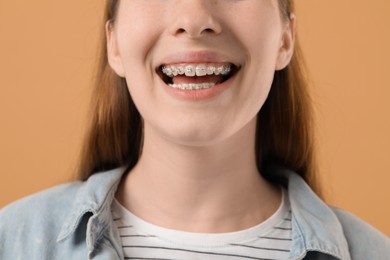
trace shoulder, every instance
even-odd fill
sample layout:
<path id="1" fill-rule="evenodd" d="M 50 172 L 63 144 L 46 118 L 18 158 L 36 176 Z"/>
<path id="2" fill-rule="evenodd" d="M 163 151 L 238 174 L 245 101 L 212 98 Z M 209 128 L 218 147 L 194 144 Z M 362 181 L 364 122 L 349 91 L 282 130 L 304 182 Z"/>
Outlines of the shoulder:
<path id="1" fill-rule="evenodd" d="M 360 219 L 354 215 L 344 210 L 334 207 L 330 207 L 336 215 L 340 222 L 343 228 L 344 234 L 347 240 L 352 259 L 390 259 L 390 239 L 373 227 L 367 223 Z"/>
<path id="2" fill-rule="evenodd" d="M 2 254 L 12 253 L 12 257 L 17 252 L 27 248 L 40 248 L 44 246 L 48 248 L 53 248 L 69 210 L 73 207 L 76 195 L 81 186 L 82 182 L 72 182 L 74 183 L 63 184 L 50 189 L 45 190 L 17 201 L 5 207 L 0 210 L 0 258 L 2 258 Z M 30 259 L 39 259 L 44 256 L 33 257 Z"/>
<path id="3" fill-rule="evenodd" d="M 61 185 L 35 194 L 13 203 L 0 210 L 0 259 L 24 259 L 27 255 L 29 259 L 85 259 L 89 249 L 95 245 L 93 241 L 101 237 L 111 218 L 110 206 L 121 178 L 125 171 L 123 167 L 104 172 L 99 172 L 92 175 L 85 181 L 79 181 Z"/>
<path id="4" fill-rule="evenodd" d="M 348 254 L 354 260 L 377 259 L 390 260 L 390 239 L 371 226 L 350 213 L 340 209 L 330 206 L 317 196 L 303 179 L 298 175 L 293 172 L 286 171 L 288 182 L 288 193 L 291 207 L 296 226 L 295 231 L 302 239 L 302 243 L 323 252 L 337 252 L 333 255 L 338 255 L 344 259 L 349 259 Z"/>
<path id="5" fill-rule="evenodd" d="M 14 202 L 8 205 L 0 210 L 0 227 L 3 227 L 4 221 L 25 218 L 32 220 L 31 217 L 25 215 L 35 216 L 37 215 L 41 216 L 45 216 L 45 214 L 52 215 L 61 215 L 62 211 L 72 205 L 74 201 L 75 196 L 82 183 L 83 182 L 73 182 L 70 183 L 59 185 L 49 189 L 41 191 L 37 193 L 26 197 L 20 200 Z"/>

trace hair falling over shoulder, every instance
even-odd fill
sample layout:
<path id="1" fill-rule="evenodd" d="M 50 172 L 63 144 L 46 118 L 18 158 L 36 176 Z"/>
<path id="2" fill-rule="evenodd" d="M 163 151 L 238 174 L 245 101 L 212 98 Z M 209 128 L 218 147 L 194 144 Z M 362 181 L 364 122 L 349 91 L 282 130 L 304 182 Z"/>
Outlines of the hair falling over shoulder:
<path id="1" fill-rule="evenodd" d="M 277 176 L 274 176 L 270 168 L 275 165 L 283 166 L 296 172 L 303 177 L 313 190 L 320 194 L 320 190 L 317 178 L 317 169 L 312 112 L 311 99 L 307 82 L 303 57 L 298 42 L 296 42 L 294 55 L 290 63 L 285 69 L 275 72 L 274 80 L 268 98 L 258 114 L 256 138 L 256 153 L 259 172 L 267 179 L 271 181 L 279 181 Z M 119 0 L 107 0 L 104 12 L 98 60 L 92 96 L 89 127 L 85 137 L 78 172 L 78 177 L 84 180 L 95 173 L 127 165 L 129 170 L 136 164 L 142 150 L 143 123 L 140 115 L 133 102 L 124 79 L 117 76 L 108 64 L 106 40 L 104 29 L 107 22 L 114 23 Z M 293 0 L 278 0 L 282 16 L 287 20 L 294 11 Z"/>

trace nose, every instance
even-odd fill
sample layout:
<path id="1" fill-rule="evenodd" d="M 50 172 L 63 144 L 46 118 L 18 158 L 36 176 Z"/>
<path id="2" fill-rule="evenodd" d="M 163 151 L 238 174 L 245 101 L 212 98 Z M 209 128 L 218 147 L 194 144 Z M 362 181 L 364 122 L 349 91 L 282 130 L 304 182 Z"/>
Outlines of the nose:
<path id="1" fill-rule="evenodd" d="M 216 10 L 217 4 L 215 0 L 175 0 L 174 12 L 171 18 L 172 20 L 170 33 L 176 36 L 185 35 L 190 38 L 199 38 L 205 35 L 210 34 L 220 34 L 222 30 L 221 24 L 216 16 Z"/>

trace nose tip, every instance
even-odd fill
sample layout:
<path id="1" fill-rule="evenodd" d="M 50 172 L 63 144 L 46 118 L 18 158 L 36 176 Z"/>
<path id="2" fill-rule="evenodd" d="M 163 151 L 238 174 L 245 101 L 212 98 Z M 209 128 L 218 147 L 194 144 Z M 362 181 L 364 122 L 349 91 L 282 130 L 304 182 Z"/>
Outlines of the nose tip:
<path id="1" fill-rule="evenodd" d="M 174 32 L 175 35 L 181 35 L 185 34 L 189 36 L 187 37 L 194 38 L 198 38 L 208 34 L 219 34 L 220 30 L 219 29 L 214 27 L 215 26 L 205 24 L 204 26 L 196 25 L 193 21 L 189 21 L 187 25 L 184 25 L 176 29 Z"/>
<path id="2" fill-rule="evenodd" d="M 185 0 L 180 2 L 176 7 L 176 11 L 175 20 L 172 27 L 172 33 L 176 36 L 182 35 L 186 35 L 191 38 L 197 38 L 201 37 L 205 35 L 217 34 L 221 33 L 222 29 L 221 25 L 218 21 L 214 14 L 214 9 L 212 1 L 208 0 Z"/>

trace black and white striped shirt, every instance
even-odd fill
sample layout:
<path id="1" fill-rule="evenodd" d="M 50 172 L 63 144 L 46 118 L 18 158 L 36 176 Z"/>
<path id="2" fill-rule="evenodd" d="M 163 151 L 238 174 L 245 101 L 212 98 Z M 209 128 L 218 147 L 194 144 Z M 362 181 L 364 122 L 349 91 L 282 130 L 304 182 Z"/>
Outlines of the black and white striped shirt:
<path id="1" fill-rule="evenodd" d="M 168 259 L 172 260 L 187 259 L 214 259 L 218 260 L 249 259 L 268 259 L 279 260 L 288 259 L 288 255 L 291 247 L 291 212 L 288 198 L 284 191 L 282 202 L 278 210 L 267 220 L 251 228 L 237 232 L 221 233 L 196 233 L 186 232 L 164 228 L 147 222 L 139 218 L 120 205 L 118 201 L 114 200 L 112 207 L 114 220 L 118 229 L 121 239 L 125 259 Z"/>

